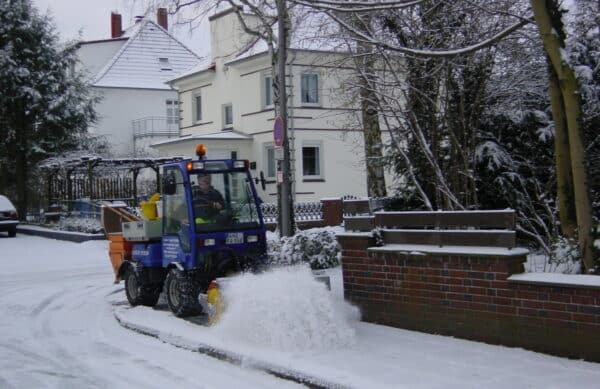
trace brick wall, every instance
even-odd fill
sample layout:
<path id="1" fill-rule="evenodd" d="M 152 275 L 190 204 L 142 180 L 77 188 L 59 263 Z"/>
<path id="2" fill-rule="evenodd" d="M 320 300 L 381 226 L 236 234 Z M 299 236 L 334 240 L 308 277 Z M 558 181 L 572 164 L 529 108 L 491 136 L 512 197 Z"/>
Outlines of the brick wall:
<path id="1" fill-rule="evenodd" d="M 368 234 L 349 234 L 338 237 L 342 250 L 342 263 L 345 297 L 361 308 L 363 320 L 408 329 L 453 336 L 496 344 L 525 348 L 557 355 L 585 359 L 600 362 L 600 288 L 576 286 L 541 285 L 523 281 L 509 280 L 510 275 L 522 273 L 525 255 L 499 256 L 456 254 L 432 254 L 422 255 L 411 253 L 366 251 L 376 243 Z"/>

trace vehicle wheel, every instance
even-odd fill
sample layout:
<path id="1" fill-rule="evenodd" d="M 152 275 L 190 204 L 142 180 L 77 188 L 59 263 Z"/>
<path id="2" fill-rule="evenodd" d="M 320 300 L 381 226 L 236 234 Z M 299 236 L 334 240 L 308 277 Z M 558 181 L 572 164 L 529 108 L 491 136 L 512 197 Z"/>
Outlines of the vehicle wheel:
<path id="1" fill-rule="evenodd" d="M 139 273 L 132 268 L 127 270 L 125 278 L 125 290 L 128 301 L 133 306 L 141 305 L 148 306 L 155 306 L 159 298 L 161 290 L 160 286 L 154 285 L 145 285 L 140 282 Z"/>
<path id="2" fill-rule="evenodd" d="M 9 230 L 8 233 L 9 237 L 16 237 L 16 232 L 17 234 L 16 228 Z"/>
<path id="3" fill-rule="evenodd" d="M 184 317 L 200 313 L 202 310 L 198 300 L 199 286 L 189 277 L 183 272 L 173 267 L 167 275 L 165 283 L 165 290 L 168 306 L 175 316 L 180 317 Z"/>

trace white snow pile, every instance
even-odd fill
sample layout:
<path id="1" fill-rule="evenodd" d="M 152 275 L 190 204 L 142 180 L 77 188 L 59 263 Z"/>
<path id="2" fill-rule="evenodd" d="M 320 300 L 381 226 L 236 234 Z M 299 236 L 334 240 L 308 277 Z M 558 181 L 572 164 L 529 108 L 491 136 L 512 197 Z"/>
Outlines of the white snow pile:
<path id="1" fill-rule="evenodd" d="M 99 220 L 94 218 L 70 216 L 70 217 L 61 218 L 57 225 L 54 226 L 54 228 L 59 230 L 66 231 L 71 231 L 87 233 L 100 233 L 102 230 L 102 226 Z"/>
<path id="2" fill-rule="evenodd" d="M 236 341 L 284 352 L 329 350 L 335 348 L 355 344 L 355 330 L 353 324 L 358 322 L 360 314 L 357 308 L 347 303 L 327 290 L 325 284 L 316 280 L 307 265 L 275 269 L 261 274 L 244 274 L 234 278 L 222 288 L 227 300 L 227 306 L 221 320 L 214 328 L 216 335 L 229 341 Z"/>
<path id="3" fill-rule="evenodd" d="M 338 227 L 322 227 L 299 231 L 294 235 L 290 237 L 280 237 L 278 233 L 269 232 L 267 235 L 267 241 L 269 264 L 273 266 L 282 265 L 295 265 L 303 263 L 308 263 L 312 269 L 325 269 L 339 266 L 340 249 L 335 235 L 342 232 L 344 228 Z"/>

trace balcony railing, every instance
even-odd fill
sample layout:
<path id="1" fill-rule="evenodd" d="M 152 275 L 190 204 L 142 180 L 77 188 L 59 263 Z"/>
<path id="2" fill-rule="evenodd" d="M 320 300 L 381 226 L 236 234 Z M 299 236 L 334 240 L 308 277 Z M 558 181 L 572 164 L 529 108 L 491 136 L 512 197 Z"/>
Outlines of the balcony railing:
<path id="1" fill-rule="evenodd" d="M 173 117 L 147 117 L 138 119 L 132 121 L 133 139 L 148 137 L 175 137 L 179 135 L 178 119 Z"/>

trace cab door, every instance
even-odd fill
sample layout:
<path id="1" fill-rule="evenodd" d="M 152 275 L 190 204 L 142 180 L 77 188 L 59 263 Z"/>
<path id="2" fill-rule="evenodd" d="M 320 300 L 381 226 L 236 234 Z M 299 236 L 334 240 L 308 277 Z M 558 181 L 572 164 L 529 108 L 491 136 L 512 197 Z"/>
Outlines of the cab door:
<path id="1" fill-rule="evenodd" d="M 163 267 L 173 262 L 181 262 L 187 269 L 191 264 L 191 240 L 192 228 L 190 220 L 193 220 L 190 214 L 189 196 L 186 195 L 186 184 L 182 171 L 176 167 L 165 169 L 164 176 L 165 181 L 169 182 L 172 187 L 169 191 L 163 191 L 162 202 L 163 200 L 163 242 L 162 246 L 163 254 Z"/>

